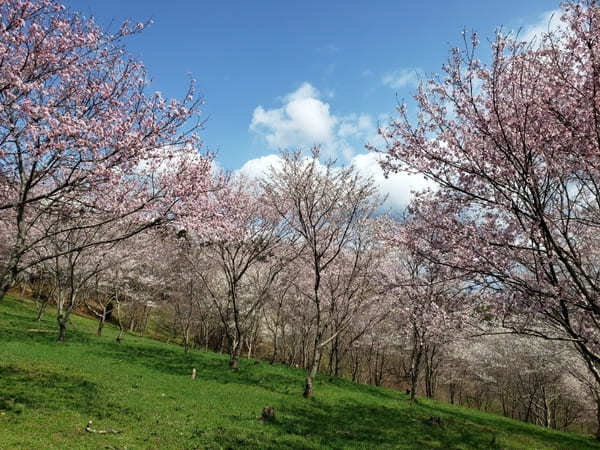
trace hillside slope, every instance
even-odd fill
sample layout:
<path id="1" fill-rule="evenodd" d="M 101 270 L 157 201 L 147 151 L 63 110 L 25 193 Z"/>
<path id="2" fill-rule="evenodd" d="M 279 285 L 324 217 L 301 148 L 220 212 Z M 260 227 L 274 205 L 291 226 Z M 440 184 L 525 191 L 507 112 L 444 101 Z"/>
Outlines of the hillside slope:
<path id="1" fill-rule="evenodd" d="M 35 313 L 31 304 L 9 297 L 0 304 L 0 448 L 47 449 L 53 448 L 102 449 L 175 448 L 179 449 L 212 448 L 485 448 L 562 448 L 577 449 L 600 448 L 600 444 L 585 437 L 552 431 L 497 416 L 423 399 L 412 405 L 403 393 L 351 383 L 340 379 L 317 378 L 314 400 L 301 398 L 304 372 L 283 366 L 242 359 L 238 373 L 227 370 L 227 356 L 195 351 L 186 356 L 180 347 L 128 335 L 120 346 L 114 342 L 116 331 L 108 325 L 102 338 L 95 337 L 96 322 L 82 317 L 73 317 L 66 343 L 56 343 L 56 322 L 51 309 L 42 323 L 34 322 Z M 264 423 L 258 419 L 264 406 L 275 406 L 276 421 Z M 120 434 L 86 433 L 85 426 L 90 419 L 97 430 L 116 429 Z M 197 380 L 190 380 L 192 368 L 197 368 Z M 441 425 L 430 422 L 432 416 L 441 417 Z"/>

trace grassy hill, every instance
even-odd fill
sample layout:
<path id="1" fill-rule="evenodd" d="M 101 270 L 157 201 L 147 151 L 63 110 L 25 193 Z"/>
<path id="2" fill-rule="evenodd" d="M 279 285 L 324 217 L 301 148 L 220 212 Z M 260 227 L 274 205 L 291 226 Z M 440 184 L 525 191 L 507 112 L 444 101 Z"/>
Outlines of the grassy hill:
<path id="1" fill-rule="evenodd" d="M 180 347 L 128 335 L 120 346 L 114 342 L 116 331 L 108 325 L 102 338 L 95 337 L 96 323 L 84 317 L 73 317 L 67 343 L 56 343 L 56 322 L 51 309 L 42 323 L 35 322 L 33 305 L 9 297 L 0 304 L 0 448 L 49 449 L 107 449 L 174 448 L 180 449 L 247 448 L 486 448 L 552 448 L 575 449 L 600 448 L 600 444 L 582 436 L 552 431 L 493 415 L 423 399 L 411 405 L 404 393 L 351 383 L 340 379 L 316 378 L 314 400 L 301 398 L 304 371 L 252 360 L 241 360 L 239 372 L 229 372 L 225 355 L 197 352 L 185 355 Z M 264 406 L 275 406 L 276 421 L 262 422 L 259 417 Z M 85 432 L 85 426 L 91 419 L 96 430 L 117 429 L 121 434 L 96 434 Z M 441 424 L 430 423 L 431 416 L 441 417 Z M 197 380 L 190 380 L 192 368 L 197 368 Z"/>

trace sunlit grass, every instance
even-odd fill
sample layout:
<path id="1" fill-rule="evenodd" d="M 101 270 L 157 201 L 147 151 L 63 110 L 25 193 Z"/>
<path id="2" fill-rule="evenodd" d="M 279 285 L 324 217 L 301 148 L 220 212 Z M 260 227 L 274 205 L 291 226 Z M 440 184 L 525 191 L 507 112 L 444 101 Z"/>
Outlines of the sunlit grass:
<path id="1" fill-rule="evenodd" d="M 181 347 L 128 335 L 121 345 L 114 342 L 117 332 L 109 325 L 100 339 L 95 336 L 96 323 L 90 319 L 73 316 L 65 344 L 56 342 L 57 326 L 51 309 L 41 323 L 36 323 L 33 305 L 9 297 L 0 304 L 0 448 L 48 449 L 157 448 L 193 449 L 200 448 L 467 448 L 552 448 L 571 449 L 600 448 L 594 440 L 571 434 L 557 432 L 477 411 L 421 399 L 413 405 L 403 393 L 324 377 L 317 377 L 314 400 L 302 399 L 304 371 L 242 358 L 238 372 L 228 371 L 227 356 L 193 351 L 186 356 Z M 274 423 L 259 420 L 263 406 L 274 406 L 277 414 Z M 121 434 L 94 434 L 84 431 L 89 419 L 97 430 L 117 429 Z M 441 416 L 441 425 L 431 424 L 428 418 Z M 197 380 L 191 380 L 192 367 L 197 369 Z"/>

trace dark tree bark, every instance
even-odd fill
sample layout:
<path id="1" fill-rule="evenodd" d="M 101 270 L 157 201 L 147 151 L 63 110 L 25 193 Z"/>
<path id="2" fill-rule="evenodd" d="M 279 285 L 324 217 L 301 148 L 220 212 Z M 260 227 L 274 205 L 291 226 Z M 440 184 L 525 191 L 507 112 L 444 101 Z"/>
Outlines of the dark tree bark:
<path id="1" fill-rule="evenodd" d="M 66 338 L 66 328 L 67 330 L 66 324 L 68 320 L 61 317 L 59 317 L 58 320 L 59 328 L 59 332 L 58 341 L 60 342 L 64 342 Z"/>
<path id="2" fill-rule="evenodd" d="M 230 347 L 230 353 L 229 368 L 236 371 L 239 367 L 239 360 L 242 348 L 242 342 L 238 339 L 234 339 Z"/>

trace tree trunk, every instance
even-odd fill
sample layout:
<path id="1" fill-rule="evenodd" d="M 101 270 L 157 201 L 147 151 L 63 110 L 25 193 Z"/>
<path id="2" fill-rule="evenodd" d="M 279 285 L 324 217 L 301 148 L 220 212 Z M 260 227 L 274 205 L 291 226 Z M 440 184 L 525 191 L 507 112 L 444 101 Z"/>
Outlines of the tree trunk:
<path id="1" fill-rule="evenodd" d="M 454 406 L 455 400 L 456 387 L 455 383 L 451 383 L 449 386 L 450 403 Z"/>
<path id="2" fill-rule="evenodd" d="M 336 377 L 340 377 L 341 363 L 340 344 L 339 339 L 339 335 L 336 335 L 334 346 L 334 376 Z"/>
<path id="3" fill-rule="evenodd" d="M 358 379 L 359 372 L 360 366 L 360 357 L 358 353 L 356 353 L 355 356 L 354 360 L 352 376 L 352 381 L 357 383 Z"/>
<path id="4" fill-rule="evenodd" d="M 117 312 L 117 318 L 119 329 L 119 333 L 116 339 L 116 343 L 120 344 L 125 330 L 122 321 L 120 305 L 120 302 L 117 294 L 116 299 L 116 301 L 117 305 L 116 304 Z"/>
<path id="5" fill-rule="evenodd" d="M 21 257 L 19 253 L 24 243 L 24 239 L 18 235 L 17 244 L 13 249 L 7 264 L 4 270 L 0 279 L 0 302 L 3 300 L 8 291 L 15 281 L 17 277 L 18 271 L 18 265 Z"/>
<path id="6" fill-rule="evenodd" d="M 435 345 L 430 346 L 426 346 L 424 351 L 425 357 L 425 376 L 426 398 L 433 398 L 435 386 L 435 363 L 436 349 Z"/>
<path id="7" fill-rule="evenodd" d="M 547 397 L 546 389 L 543 389 L 542 394 L 543 392 L 543 402 L 544 422 L 544 426 L 547 428 L 551 428 L 551 409 L 550 404 Z"/>
<path id="8" fill-rule="evenodd" d="M 525 422 L 529 422 L 529 418 L 531 413 L 531 410 L 533 402 L 533 397 L 534 396 L 530 395 L 529 401 L 526 413 L 524 420 Z"/>
<path id="9" fill-rule="evenodd" d="M 329 353 L 328 370 L 328 374 L 329 376 L 333 376 L 334 370 L 334 346 L 332 345 L 330 350 Z"/>
<path id="10" fill-rule="evenodd" d="M 119 328 L 119 333 L 116 339 L 116 341 L 119 345 L 120 344 L 122 340 L 122 336 L 123 336 L 125 330 L 124 329 L 121 325 Z"/>
<path id="11" fill-rule="evenodd" d="M 270 361 L 270 365 L 274 364 L 277 356 L 278 348 L 278 343 L 277 334 L 278 336 L 277 329 L 274 334 L 273 349 L 272 355 Z"/>
<path id="12" fill-rule="evenodd" d="M 240 339 L 236 339 L 232 344 L 230 352 L 229 368 L 233 370 L 237 370 L 239 367 L 239 359 L 242 347 Z"/>
<path id="13" fill-rule="evenodd" d="M 64 342 L 66 338 L 66 328 L 71 314 L 75 305 L 75 300 L 78 293 L 76 289 L 71 289 L 67 297 L 59 296 L 57 304 L 58 309 L 57 314 L 57 319 L 59 326 L 59 337 L 57 341 Z"/>
<path id="14" fill-rule="evenodd" d="M 418 346 L 413 350 L 413 354 L 411 359 L 410 380 L 411 384 L 410 393 L 410 400 L 414 401 L 416 394 L 422 353 L 422 348 L 421 344 L 415 344 Z"/>
<path id="15" fill-rule="evenodd" d="M 309 372 L 306 378 L 305 385 L 305 389 L 303 395 L 306 399 L 312 397 L 313 393 L 313 382 L 316 376 L 318 370 L 319 364 L 321 358 L 321 354 L 319 346 L 319 339 L 317 336 L 315 339 L 314 349 L 311 367 Z"/>
<path id="16" fill-rule="evenodd" d="M 596 415 L 597 425 L 598 427 L 595 435 L 596 439 L 600 441 L 600 395 L 597 391 L 595 396 L 596 404 Z"/>
<path id="17" fill-rule="evenodd" d="M 49 302 L 48 298 L 41 303 L 41 304 L 38 310 L 38 312 L 36 320 L 37 322 L 41 322 L 42 319 L 45 312 L 45 310 Z"/>
<path id="18" fill-rule="evenodd" d="M 66 338 L 66 324 L 68 320 L 68 318 L 60 318 L 59 316 L 58 320 L 59 328 L 59 332 L 58 341 L 60 342 L 64 342 Z"/>
<path id="19" fill-rule="evenodd" d="M 10 288 L 12 284 L 13 280 L 13 278 L 11 274 L 10 268 L 7 267 L 2 275 L 2 277 L 0 283 L 0 302 L 1 302 Z"/>
<path id="20" fill-rule="evenodd" d="M 97 332 L 97 337 L 101 337 L 103 329 L 105 323 L 106 315 L 106 308 L 104 308 L 103 312 L 99 320 Z"/>
<path id="21" fill-rule="evenodd" d="M 251 333 L 246 340 L 248 350 L 247 354 L 247 358 L 250 359 L 252 354 L 253 342 L 253 337 Z"/>
<path id="22" fill-rule="evenodd" d="M 150 309 L 147 304 L 144 307 L 142 319 L 142 326 L 140 332 L 140 336 L 143 337 L 146 331 L 148 325 L 150 313 Z"/>
<path id="23" fill-rule="evenodd" d="M 221 354 L 223 353 L 224 342 L 225 338 L 225 334 L 221 331 L 221 336 L 219 341 L 217 353 Z"/>
<path id="24" fill-rule="evenodd" d="M 425 377 L 426 397 L 428 398 L 432 398 L 433 396 L 433 390 L 432 381 L 431 368 L 427 366 L 425 373 Z"/>
<path id="25" fill-rule="evenodd" d="M 205 325 L 204 330 L 204 348 L 205 352 L 208 352 L 209 340 L 209 334 L 208 325 Z"/>
<path id="26" fill-rule="evenodd" d="M 189 353 L 190 349 L 189 334 L 189 327 L 186 327 L 183 334 L 184 344 L 184 351 L 185 353 Z"/>
<path id="27" fill-rule="evenodd" d="M 316 330 L 313 349 L 312 362 L 310 369 L 305 382 L 305 389 L 303 394 L 304 398 L 310 398 L 313 394 L 313 382 L 317 373 L 321 359 L 321 350 L 320 345 L 322 336 L 321 323 L 321 306 L 319 297 L 320 275 L 320 269 L 317 263 L 315 269 L 314 300 L 316 308 L 315 328 Z"/>
<path id="28" fill-rule="evenodd" d="M 382 384 L 383 377 L 385 365 L 386 357 L 385 350 L 385 346 L 381 351 L 380 353 L 378 349 L 378 355 L 379 353 L 380 357 L 376 359 L 376 376 L 375 385 L 377 386 L 381 386 Z"/>

